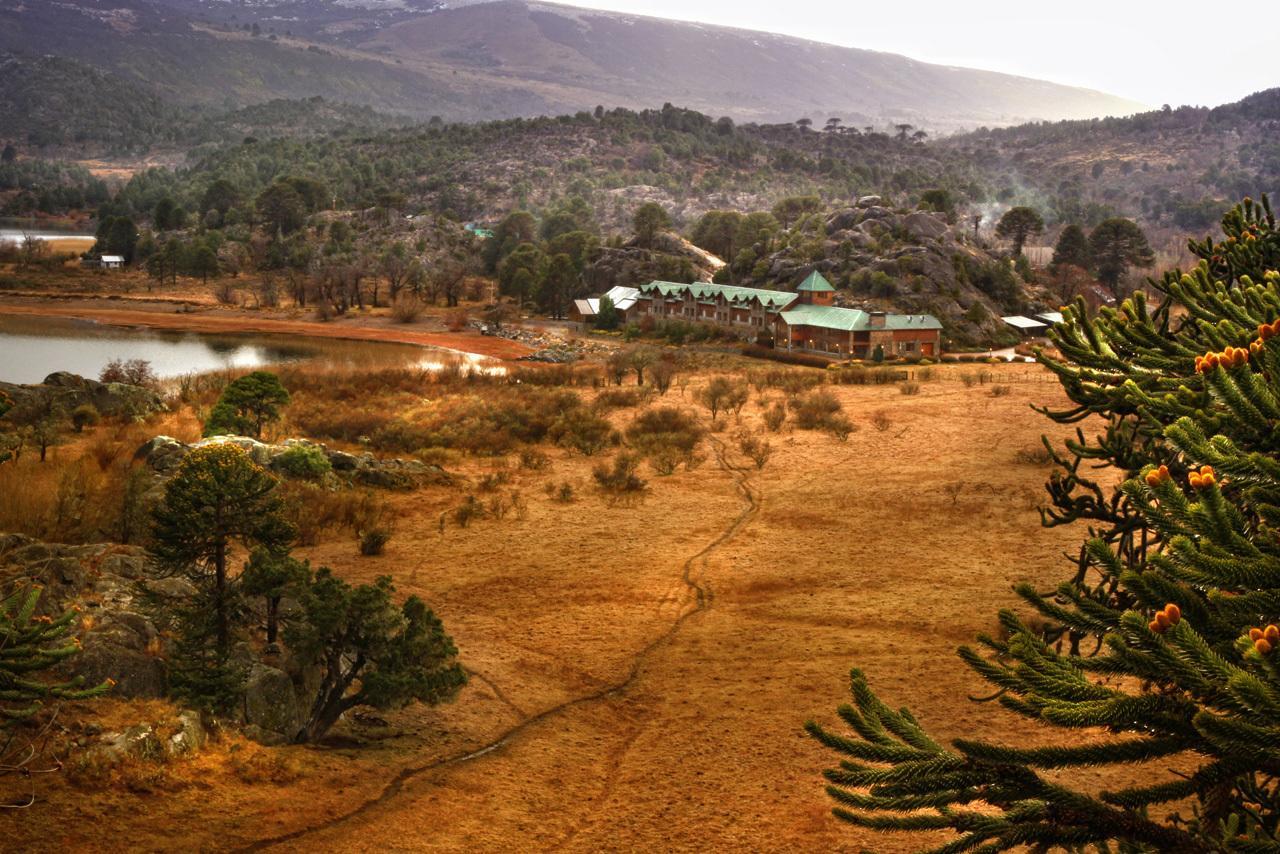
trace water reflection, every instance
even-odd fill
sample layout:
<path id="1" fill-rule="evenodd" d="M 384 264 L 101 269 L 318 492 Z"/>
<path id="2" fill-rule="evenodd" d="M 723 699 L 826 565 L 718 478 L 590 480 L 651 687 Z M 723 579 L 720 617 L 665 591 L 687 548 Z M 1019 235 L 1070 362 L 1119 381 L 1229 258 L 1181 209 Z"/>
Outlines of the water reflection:
<path id="1" fill-rule="evenodd" d="M 224 369 L 308 362 L 328 367 L 368 369 L 417 366 L 430 370 L 450 369 L 495 374 L 506 373 L 501 363 L 472 354 L 401 344 L 258 334 L 202 334 L 113 327 L 71 319 L 0 315 L 0 382 L 37 383 L 53 371 L 66 371 L 95 378 L 112 359 L 146 359 L 160 378 Z"/>

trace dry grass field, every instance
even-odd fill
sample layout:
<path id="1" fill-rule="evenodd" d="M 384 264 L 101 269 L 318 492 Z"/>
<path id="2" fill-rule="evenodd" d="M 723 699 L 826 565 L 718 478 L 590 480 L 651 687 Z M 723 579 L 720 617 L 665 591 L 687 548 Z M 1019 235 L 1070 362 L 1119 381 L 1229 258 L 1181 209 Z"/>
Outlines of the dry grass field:
<path id="1" fill-rule="evenodd" d="M 834 759 L 802 732 L 806 718 L 835 723 L 835 706 L 847 701 L 847 669 L 862 666 L 887 702 L 909 705 L 936 735 L 1026 739 L 1026 728 L 995 707 L 966 701 L 983 687 L 952 654 L 955 647 L 994 627 L 995 609 L 1016 602 L 1009 585 L 1024 578 L 1047 587 L 1061 579 L 1083 532 L 1041 529 L 1036 508 L 1048 467 L 1017 460 L 1017 451 L 1036 447 L 1040 434 L 1066 435 L 1028 406 L 1064 400 L 1048 374 L 1034 364 L 990 367 L 1008 394 L 958 381 L 971 367 L 943 367 L 912 396 L 892 385 L 832 386 L 858 429 L 843 443 L 827 432 L 784 429 L 769 436 L 775 453 L 760 471 L 738 451 L 735 432 L 762 430 L 759 395 L 704 446 L 701 466 L 662 478 L 645 469 L 651 487 L 641 501 L 610 504 L 591 487 L 591 459 L 552 449 L 545 471 L 509 470 L 527 509 L 462 527 L 442 518 L 460 499 L 458 488 L 431 487 L 393 498 L 396 533 L 382 557 L 360 557 L 349 537 L 330 537 L 303 552 L 353 581 L 390 573 L 400 592 L 423 595 L 448 627 L 473 678 L 454 703 L 434 709 L 411 708 L 348 728 L 322 747 L 267 750 L 233 739 L 171 768 L 162 784 L 142 792 L 54 778 L 35 808 L 0 820 L 23 850 L 200 850 L 361 851 L 636 850 L 901 851 L 918 847 L 919 839 L 860 833 L 832 819 L 820 774 Z M 476 482 L 494 463 L 462 457 L 455 468 Z M 574 502 L 553 501 L 543 486 L 566 481 L 574 485 Z M 625 408 L 611 415 L 621 427 L 634 415 Z"/>

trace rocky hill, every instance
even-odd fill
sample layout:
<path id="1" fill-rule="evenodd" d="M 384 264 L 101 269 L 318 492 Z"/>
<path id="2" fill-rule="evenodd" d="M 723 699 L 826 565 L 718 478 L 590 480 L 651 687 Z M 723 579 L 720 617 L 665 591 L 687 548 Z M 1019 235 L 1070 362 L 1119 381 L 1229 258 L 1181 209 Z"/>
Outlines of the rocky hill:
<path id="1" fill-rule="evenodd" d="M 999 318 L 1006 314 L 1057 308 L 1049 292 L 1023 280 L 1009 261 L 973 239 L 972 232 L 950 224 L 944 216 L 926 211 L 893 209 L 877 197 L 865 197 L 857 203 L 798 223 L 789 233 L 782 247 L 761 253 L 750 269 L 733 277 L 734 284 L 792 291 L 811 271 L 818 270 L 838 289 L 837 303 L 862 309 L 933 314 L 943 322 L 945 335 L 951 347 L 1007 342 L 1009 331 Z M 716 281 L 729 281 L 728 270 L 718 274 Z"/>

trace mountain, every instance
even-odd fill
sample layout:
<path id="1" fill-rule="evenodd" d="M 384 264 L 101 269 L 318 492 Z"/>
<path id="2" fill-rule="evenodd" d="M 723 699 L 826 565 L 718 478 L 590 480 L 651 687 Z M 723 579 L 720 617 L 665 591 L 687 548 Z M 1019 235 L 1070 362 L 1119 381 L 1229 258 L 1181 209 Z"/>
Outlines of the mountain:
<path id="1" fill-rule="evenodd" d="M 62 0 L 55 2 L 0 0 L 0 50 L 74 58 L 182 105 L 239 106 L 276 98 L 319 97 L 422 118 L 433 116 L 461 120 L 569 113 L 601 105 L 640 108 L 671 102 L 739 120 L 778 121 L 836 116 L 855 126 L 910 122 L 933 130 L 1131 113 L 1140 105 L 1102 93 L 1008 75 L 922 63 L 904 57 L 743 30 L 513 0 L 445 7 L 436 0 Z"/>

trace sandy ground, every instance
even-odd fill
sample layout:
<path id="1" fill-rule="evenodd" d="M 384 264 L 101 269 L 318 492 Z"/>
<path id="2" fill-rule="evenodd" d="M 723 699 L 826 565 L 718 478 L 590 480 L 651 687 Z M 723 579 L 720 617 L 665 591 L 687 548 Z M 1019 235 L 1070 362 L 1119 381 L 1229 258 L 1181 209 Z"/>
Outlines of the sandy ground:
<path id="1" fill-rule="evenodd" d="M 473 678 L 456 702 L 436 709 L 412 708 L 385 716 L 397 736 L 365 744 L 282 749 L 306 770 L 291 784 L 228 785 L 216 753 L 184 764 L 188 784 L 163 794 L 93 793 L 55 783 L 43 802 L 19 817 L 0 816 L 0 825 L 60 828 L 53 838 L 20 834 L 26 848 L 92 851 L 111 838 L 140 850 L 421 851 L 573 850 L 914 851 L 924 839 L 858 832 L 833 820 L 820 775 L 835 760 L 801 731 L 806 718 L 834 724 L 851 665 L 863 667 L 886 702 L 909 705 L 938 737 L 975 736 L 1025 742 L 1059 737 L 964 698 L 984 690 L 952 653 L 956 646 L 993 627 L 996 608 L 1016 603 L 1009 585 L 1024 578 L 1048 588 L 1063 577 L 1082 532 L 1041 529 L 1035 507 L 1047 468 L 1014 461 L 1015 452 L 1035 446 L 1041 432 L 1066 435 L 1027 406 L 1061 399 L 1056 385 L 1035 365 L 997 367 L 1012 393 L 994 398 L 986 386 L 963 387 L 954 367 L 910 397 L 891 386 L 842 387 L 836 390 L 860 428 L 845 444 L 824 433 L 793 431 L 772 437 L 775 453 L 762 472 L 751 468 L 732 443 L 735 424 L 710 443 L 699 469 L 651 479 L 650 495 L 634 506 L 609 505 L 588 487 L 591 461 L 555 452 L 550 471 L 516 474 L 528 513 L 440 531 L 439 514 L 460 502 L 459 491 L 434 488 L 398 498 L 398 532 L 382 558 L 361 558 L 345 538 L 308 549 L 308 557 L 356 581 L 391 573 L 400 591 L 426 597 L 451 631 Z M 572 505 L 550 501 L 541 486 L 568 480 L 580 496 Z M 760 408 L 754 398 L 742 415 L 743 427 L 758 430 Z M 888 412 L 892 424 L 878 432 L 867 419 L 876 409 Z M 468 462 L 472 476 L 489 464 Z"/>

